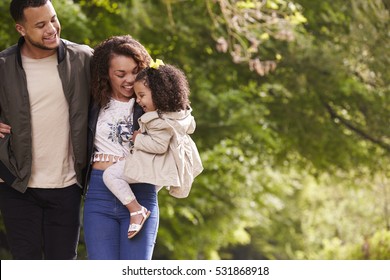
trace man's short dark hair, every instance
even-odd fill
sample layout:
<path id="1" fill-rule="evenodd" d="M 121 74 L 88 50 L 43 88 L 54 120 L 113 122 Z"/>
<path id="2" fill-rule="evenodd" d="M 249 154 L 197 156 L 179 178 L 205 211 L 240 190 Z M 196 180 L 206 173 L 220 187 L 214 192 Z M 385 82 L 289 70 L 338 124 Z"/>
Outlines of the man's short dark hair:
<path id="1" fill-rule="evenodd" d="M 44 5 L 48 2 L 51 2 L 51 0 L 12 0 L 10 4 L 10 13 L 15 22 L 19 22 L 24 20 L 24 9 L 31 7 L 39 7 Z"/>

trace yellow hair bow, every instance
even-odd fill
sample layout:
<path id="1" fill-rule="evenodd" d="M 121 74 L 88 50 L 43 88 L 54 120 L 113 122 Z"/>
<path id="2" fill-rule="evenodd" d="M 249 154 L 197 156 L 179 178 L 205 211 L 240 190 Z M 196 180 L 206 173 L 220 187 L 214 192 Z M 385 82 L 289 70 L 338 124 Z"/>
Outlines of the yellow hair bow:
<path id="1" fill-rule="evenodd" d="M 151 68 L 157 69 L 160 67 L 158 66 L 165 65 L 163 61 L 159 59 L 156 59 L 156 61 L 152 61 L 154 60 L 152 59 L 149 66 Z"/>

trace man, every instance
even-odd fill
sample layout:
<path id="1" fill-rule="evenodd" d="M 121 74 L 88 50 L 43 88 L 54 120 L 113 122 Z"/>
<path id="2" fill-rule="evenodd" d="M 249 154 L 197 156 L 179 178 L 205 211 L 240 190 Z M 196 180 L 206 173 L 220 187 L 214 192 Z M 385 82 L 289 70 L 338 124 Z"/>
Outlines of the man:
<path id="1" fill-rule="evenodd" d="M 8 242 L 14 259 L 76 259 L 80 225 L 80 209 L 81 195 L 87 161 L 87 120 L 88 114 L 91 48 L 60 39 L 61 27 L 51 0 L 11 0 L 10 12 L 16 24 L 16 30 L 21 36 L 18 43 L 0 53 L 0 152 L 0 177 L 4 182 L 0 182 L 0 208 L 6 229 Z"/>

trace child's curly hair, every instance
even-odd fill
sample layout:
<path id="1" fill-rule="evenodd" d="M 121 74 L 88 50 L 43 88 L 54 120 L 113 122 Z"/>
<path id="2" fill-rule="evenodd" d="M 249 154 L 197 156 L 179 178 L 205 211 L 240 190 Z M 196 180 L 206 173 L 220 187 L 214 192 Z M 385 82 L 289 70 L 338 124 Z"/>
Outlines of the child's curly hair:
<path id="1" fill-rule="evenodd" d="M 111 58 L 115 55 L 124 55 L 133 58 L 138 66 L 138 71 L 139 71 L 145 68 L 150 64 L 151 58 L 144 46 L 129 35 L 124 35 L 122 36 L 113 36 L 103 41 L 95 47 L 93 57 L 91 63 L 91 91 L 93 99 L 97 103 L 103 108 L 108 104 L 111 97 L 112 91 L 109 78 L 109 67 Z"/>
<path id="2" fill-rule="evenodd" d="M 172 65 L 167 64 L 165 65 L 160 65 L 157 69 L 148 67 L 139 72 L 134 82 L 143 82 L 151 91 L 153 103 L 159 113 L 168 112 L 175 112 L 189 108 L 190 103 L 189 99 L 190 91 L 189 85 L 185 74 L 179 69 Z"/>

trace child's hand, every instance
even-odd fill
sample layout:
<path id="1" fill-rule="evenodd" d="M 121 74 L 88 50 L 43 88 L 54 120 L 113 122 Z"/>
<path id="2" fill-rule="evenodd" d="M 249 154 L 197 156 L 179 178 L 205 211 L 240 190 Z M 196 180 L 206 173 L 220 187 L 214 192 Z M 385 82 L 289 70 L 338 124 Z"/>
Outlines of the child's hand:
<path id="1" fill-rule="evenodd" d="M 137 135 L 142 132 L 139 131 L 141 130 L 137 130 L 133 132 L 132 141 L 134 144 Z"/>

